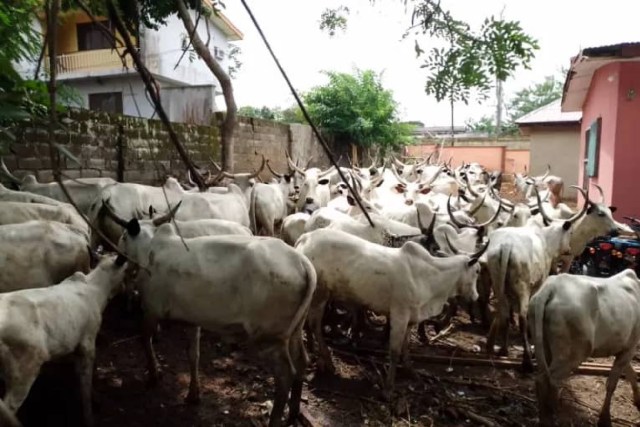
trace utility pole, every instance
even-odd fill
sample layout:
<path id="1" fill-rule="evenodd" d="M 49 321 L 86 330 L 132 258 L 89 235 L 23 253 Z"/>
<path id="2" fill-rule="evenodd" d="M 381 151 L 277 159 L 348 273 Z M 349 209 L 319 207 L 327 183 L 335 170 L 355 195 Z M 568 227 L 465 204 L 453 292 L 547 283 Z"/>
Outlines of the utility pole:
<path id="1" fill-rule="evenodd" d="M 498 138 L 501 132 L 502 124 L 502 114 L 503 96 L 503 92 L 502 81 L 496 77 L 496 130 L 495 128 L 496 139 Z"/>
<path id="2" fill-rule="evenodd" d="M 454 100 L 453 96 L 450 97 L 451 117 L 451 146 L 453 147 L 455 144 L 455 137 L 454 118 Z"/>

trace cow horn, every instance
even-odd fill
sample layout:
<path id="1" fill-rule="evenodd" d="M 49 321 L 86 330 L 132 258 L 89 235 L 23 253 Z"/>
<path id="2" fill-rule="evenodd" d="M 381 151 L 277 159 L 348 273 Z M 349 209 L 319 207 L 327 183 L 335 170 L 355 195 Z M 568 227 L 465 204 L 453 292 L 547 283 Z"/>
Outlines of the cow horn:
<path id="1" fill-rule="evenodd" d="M 450 217 L 452 223 L 458 227 L 458 228 L 462 228 L 470 226 L 468 224 L 464 224 L 458 221 L 453 214 L 451 206 L 451 196 L 452 198 L 451 194 L 448 199 L 447 206 L 447 211 Z"/>
<path id="2" fill-rule="evenodd" d="M 446 242 L 450 249 L 454 254 L 455 255 L 459 255 L 460 253 L 460 252 L 451 242 L 447 233 L 444 233 Z"/>
<path id="3" fill-rule="evenodd" d="M 321 178 L 325 177 L 327 175 L 337 169 L 336 168 L 335 166 L 334 166 L 332 166 L 326 170 L 319 173 L 318 172 L 318 177 Z"/>
<path id="4" fill-rule="evenodd" d="M 309 166 L 313 160 L 315 158 L 312 156 L 310 156 L 306 163 L 305 168 L 305 170 L 309 168 Z"/>
<path id="5" fill-rule="evenodd" d="M 394 165 L 404 168 L 407 166 L 399 160 L 394 156 L 391 156 L 391 159 Z"/>
<path id="6" fill-rule="evenodd" d="M 537 203 L 539 210 L 539 212 L 543 219 L 544 225 L 547 226 L 551 224 L 552 220 L 553 219 L 549 218 L 545 211 L 544 211 L 537 186 L 534 186 L 534 190 L 536 197 Z"/>
<path id="7" fill-rule="evenodd" d="M 280 179 L 284 177 L 284 174 L 281 174 L 276 172 L 271 168 L 269 160 L 266 160 L 266 165 L 270 172 L 275 176 Z"/>
<path id="8" fill-rule="evenodd" d="M 187 180 L 190 185 L 195 187 L 197 186 L 195 182 L 193 180 L 191 175 L 191 171 L 189 170 L 187 170 Z"/>
<path id="9" fill-rule="evenodd" d="M 491 181 L 490 181 L 489 186 L 489 190 L 494 198 L 499 201 L 506 206 L 513 208 L 514 204 L 511 202 L 507 200 L 502 198 L 498 195 L 496 194 Z"/>
<path id="10" fill-rule="evenodd" d="M 492 218 L 490 218 L 487 222 L 480 224 L 476 224 L 471 227 L 478 229 L 485 227 L 490 224 L 494 222 L 498 217 L 501 211 L 503 206 L 501 202 L 500 201 L 498 208 L 494 214 Z"/>
<path id="11" fill-rule="evenodd" d="M 285 148 L 285 152 L 287 161 L 289 168 L 291 171 L 295 171 L 304 176 L 306 175 L 305 171 L 304 171 L 297 166 L 292 160 L 288 152 Z"/>
<path id="12" fill-rule="evenodd" d="M 464 178 L 463 178 L 466 184 L 467 189 L 472 196 L 477 197 L 478 195 L 478 194 L 472 187 L 472 186 L 469 181 L 468 176 L 465 172 Z"/>
<path id="13" fill-rule="evenodd" d="M 11 173 L 8 169 L 3 159 L 3 158 L 0 157 L 0 169 L 5 176 L 15 184 L 20 185 L 22 184 L 22 181 L 20 180 Z"/>
<path id="14" fill-rule="evenodd" d="M 467 213 L 471 216 L 475 215 L 479 209 L 483 206 L 488 192 L 486 191 L 485 191 L 482 196 L 480 203 L 470 211 Z M 477 196 L 476 199 L 477 201 Z"/>
<path id="15" fill-rule="evenodd" d="M 585 190 L 578 186 L 572 185 L 571 187 L 576 189 L 583 195 L 584 199 L 583 207 L 582 207 L 581 211 L 580 211 L 566 221 L 573 223 L 579 219 L 586 214 L 587 211 L 589 206 L 589 197 L 588 192 L 585 191 Z"/>
<path id="16" fill-rule="evenodd" d="M 177 211 L 181 205 L 182 201 L 180 201 L 172 208 L 171 208 L 169 212 L 162 216 L 154 219 L 153 218 L 152 222 L 155 227 L 158 227 L 163 224 L 170 222 L 174 217 Z"/>
<path id="17" fill-rule="evenodd" d="M 550 164 L 548 164 L 547 167 L 547 169 L 545 173 L 540 179 L 540 181 L 544 181 L 548 176 L 550 174 L 551 168 Z"/>
<path id="18" fill-rule="evenodd" d="M 391 167 L 393 173 L 396 178 L 402 185 L 406 186 L 408 185 L 406 180 L 403 179 L 398 173 L 396 169 L 395 165 L 392 164 Z"/>
<path id="19" fill-rule="evenodd" d="M 483 247 L 478 251 L 472 255 L 471 256 L 469 261 L 467 265 L 471 266 L 478 262 L 478 261 L 487 250 L 489 246 L 491 240 L 487 240 L 487 241 Z"/>
<path id="20" fill-rule="evenodd" d="M 100 210 L 105 214 L 117 224 L 125 229 L 127 227 L 128 221 L 125 220 L 117 215 L 113 210 L 110 203 L 110 198 L 102 201 L 102 205 Z"/>
<path id="21" fill-rule="evenodd" d="M 429 186 L 434 183 L 441 173 L 442 173 L 444 169 L 445 168 L 441 166 L 437 171 L 431 178 L 427 184 Z"/>
<path id="22" fill-rule="evenodd" d="M 601 197 L 600 203 L 603 204 L 605 203 L 605 196 L 602 188 L 597 184 L 591 184 L 595 186 L 599 193 Z"/>
<path id="23" fill-rule="evenodd" d="M 262 162 L 260 168 L 253 173 L 248 176 L 250 178 L 254 178 L 258 176 L 261 173 L 265 166 L 266 160 L 263 154 L 262 157 Z"/>

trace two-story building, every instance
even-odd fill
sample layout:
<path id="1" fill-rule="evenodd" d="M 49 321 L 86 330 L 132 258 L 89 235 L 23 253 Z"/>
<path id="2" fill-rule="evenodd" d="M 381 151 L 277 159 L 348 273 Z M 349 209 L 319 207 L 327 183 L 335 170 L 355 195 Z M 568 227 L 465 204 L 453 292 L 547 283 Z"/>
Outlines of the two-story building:
<path id="1" fill-rule="evenodd" d="M 83 11 L 69 11 L 61 16 L 57 36 L 57 47 L 58 51 L 57 70 L 59 81 L 77 91 L 84 108 L 147 118 L 154 117 L 155 112 L 139 76 L 133 67 L 131 57 L 126 55 L 126 68 L 108 39 Z M 133 39 L 144 62 L 159 84 L 163 106 L 167 112 L 171 121 L 180 122 L 205 123 L 210 120 L 212 112 L 216 110 L 215 97 L 222 93 L 218 82 L 204 62 L 193 53 L 182 54 L 189 38 L 181 20 L 173 14 L 156 30 L 140 26 L 138 39 Z M 221 13 L 197 19 L 195 11 L 191 11 L 192 20 L 198 23 L 197 32 L 204 41 L 208 41 L 212 54 L 221 64 L 224 69 L 228 69 L 228 54 L 232 46 L 230 42 L 241 40 L 244 35 Z M 112 24 L 105 18 L 99 20 L 115 33 Z"/>

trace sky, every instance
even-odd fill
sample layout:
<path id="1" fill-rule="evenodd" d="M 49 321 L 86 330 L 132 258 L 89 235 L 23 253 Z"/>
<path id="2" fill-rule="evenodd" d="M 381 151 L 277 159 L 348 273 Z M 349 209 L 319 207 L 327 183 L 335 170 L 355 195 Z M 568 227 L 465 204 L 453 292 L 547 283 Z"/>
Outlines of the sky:
<path id="1" fill-rule="evenodd" d="M 249 6 L 296 89 L 303 92 L 328 80 L 321 70 L 327 70 L 351 73 L 355 68 L 368 69 L 381 73 L 384 87 L 393 91 L 402 120 L 419 120 L 430 126 L 450 125 L 451 115 L 448 102 L 439 103 L 424 93 L 427 72 L 419 67 L 423 60 L 416 57 L 412 39 L 401 40 L 401 36 L 409 26 L 411 9 L 405 10 L 403 0 L 377 0 L 373 6 L 369 0 L 246 0 Z M 441 6 L 449 9 L 456 18 L 467 21 L 474 28 L 478 28 L 485 17 L 502 13 L 505 19 L 519 21 L 525 32 L 537 39 L 540 46 L 530 70 L 520 69 L 503 85 L 506 101 L 518 90 L 543 80 L 546 75 L 560 75 L 561 67 L 568 67 L 571 58 L 583 48 L 640 40 L 638 21 L 640 0 L 442 0 Z M 253 105 L 285 108 L 293 104 L 294 100 L 240 1 L 227 1 L 223 13 L 244 33 L 244 39 L 236 43 L 242 48 L 242 67 L 234 81 L 234 91 L 238 106 Z M 350 10 L 348 27 L 345 33 L 339 32 L 332 38 L 318 27 L 323 9 L 345 4 Z M 454 121 L 456 125 L 463 125 L 468 119 L 478 119 L 495 111 L 495 96 L 480 103 L 473 100 L 467 105 L 460 103 L 454 106 Z M 434 42 L 424 36 L 418 40 L 425 51 Z M 218 105 L 225 105 L 221 98 Z"/>

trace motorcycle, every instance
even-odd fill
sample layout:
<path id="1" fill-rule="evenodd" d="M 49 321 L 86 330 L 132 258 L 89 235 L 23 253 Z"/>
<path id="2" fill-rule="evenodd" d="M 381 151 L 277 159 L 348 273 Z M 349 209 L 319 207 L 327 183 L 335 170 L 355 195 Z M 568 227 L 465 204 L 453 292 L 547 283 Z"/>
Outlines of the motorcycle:
<path id="1" fill-rule="evenodd" d="M 570 273 L 587 275 L 595 277 L 609 277 L 618 273 L 627 268 L 631 268 L 640 276 L 640 219 L 633 217 L 623 217 L 630 222 L 628 224 L 634 231 L 636 236 L 603 236 L 595 239 L 588 243 L 583 252 L 572 264 Z"/>

